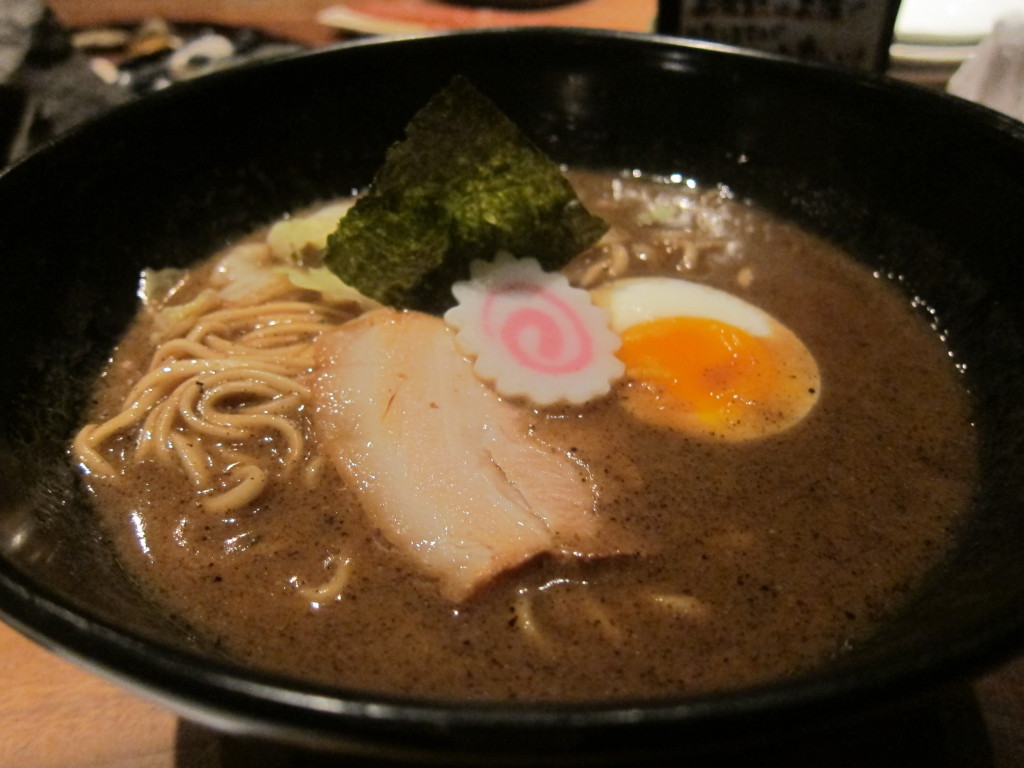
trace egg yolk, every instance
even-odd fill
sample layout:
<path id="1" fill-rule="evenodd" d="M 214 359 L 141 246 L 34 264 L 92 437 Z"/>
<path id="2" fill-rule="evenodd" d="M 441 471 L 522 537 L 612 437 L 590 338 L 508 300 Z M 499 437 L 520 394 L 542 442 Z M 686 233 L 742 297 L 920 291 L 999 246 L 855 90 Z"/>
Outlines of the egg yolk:
<path id="1" fill-rule="evenodd" d="M 778 327 L 770 337 L 758 337 L 727 323 L 700 317 L 669 317 L 640 323 L 624 330 L 618 354 L 635 386 L 627 396 L 627 406 L 647 421 L 687 431 L 733 439 L 748 439 L 784 429 L 801 419 L 814 403 L 818 386 L 816 364 L 801 343 L 786 329 Z"/>

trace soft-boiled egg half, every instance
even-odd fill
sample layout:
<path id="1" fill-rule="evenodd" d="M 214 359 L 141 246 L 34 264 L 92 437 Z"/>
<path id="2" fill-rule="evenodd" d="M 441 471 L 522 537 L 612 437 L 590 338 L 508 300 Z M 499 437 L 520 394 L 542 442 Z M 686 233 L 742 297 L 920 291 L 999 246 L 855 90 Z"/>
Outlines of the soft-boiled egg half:
<path id="1" fill-rule="evenodd" d="M 627 385 L 622 391 L 626 407 L 643 421 L 680 430 L 690 434 L 730 440 L 755 439 L 786 430 L 801 421 L 817 402 L 820 390 L 820 372 L 812 354 L 794 333 L 763 310 L 730 293 L 701 284 L 667 277 L 640 277 L 614 280 L 592 291 L 593 301 L 610 313 L 612 328 L 623 340 L 617 354 L 625 366 Z"/>

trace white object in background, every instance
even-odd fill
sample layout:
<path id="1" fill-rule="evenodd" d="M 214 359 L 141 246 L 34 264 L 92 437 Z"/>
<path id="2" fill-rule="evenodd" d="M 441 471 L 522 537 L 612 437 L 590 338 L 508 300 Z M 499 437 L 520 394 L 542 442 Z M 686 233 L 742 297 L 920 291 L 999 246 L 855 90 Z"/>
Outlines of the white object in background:
<path id="1" fill-rule="evenodd" d="M 1017 11 L 1024 12 L 1024 0 L 902 0 L 897 16 L 893 38 L 899 43 L 945 46 L 975 44 L 990 32 L 999 18 Z"/>
<path id="2" fill-rule="evenodd" d="M 998 19 L 1011 13 L 1024 11 L 1024 0 L 902 0 L 897 14 L 890 54 L 890 72 L 898 77 L 934 87 L 945 87 L 954 71 L 972 55 L 978 43 L 991 32 Z"/>
<path id="3" fill-rule="evenodd" d="M 992 32 L 979 43 L 974 52 L 957 70 L 950 79 L 947 88 L 948 92 L 999 111 L 1019 120 L 1024 120 L 1024 12 L 999 19 Z"/>

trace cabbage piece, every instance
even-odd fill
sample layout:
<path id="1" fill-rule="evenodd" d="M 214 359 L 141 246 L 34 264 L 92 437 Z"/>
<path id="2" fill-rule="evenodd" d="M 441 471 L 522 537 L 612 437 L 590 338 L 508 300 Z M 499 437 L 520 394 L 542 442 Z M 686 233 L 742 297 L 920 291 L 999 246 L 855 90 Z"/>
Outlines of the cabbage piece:
<path id="1" fill-rule="evenodd" d="M 303 268 L 286 266 L 276 268 L 276 271 L 286 276 L 292 284 L 299 288 L 318 292 L 324 301 L 340 304 L 347 303 L 355 303 L 364 311 L 380 307 L 379 304 L 345 283 L 324 267 L 314 268 Z"/>
<path id="2" fill-rule="evenodd" d="M 326 206 L 309 215 L 286 218 L 277 222 L 270 228 L 266 240 L 275 258 L 283 262 L 304 263 L 313 257 L 319 259 L 326 248 L 327 239 L 337 226 L 337 222 L 352 207 L 352 201 L 347 200 Z"/>
<path id="3" fill-rule="evenodd" d="M 545 270 L 555 270 L 599 239 L 608 226 L 584 208 L 558 166 L 547 157 L 500 110 L 465 79 L 458 76 L 415 115 L 407 127 L 405 140 L 391 147 L 369 190 L 345 216 L 328 240 L 325 264 L 342 280 L 373 299 L 392 306 L 440 312 L 452 305 L 451 284 L 469 275 L 469 265 L 474 259 L 489 260 L 502 250 L 535 258 Z"/>

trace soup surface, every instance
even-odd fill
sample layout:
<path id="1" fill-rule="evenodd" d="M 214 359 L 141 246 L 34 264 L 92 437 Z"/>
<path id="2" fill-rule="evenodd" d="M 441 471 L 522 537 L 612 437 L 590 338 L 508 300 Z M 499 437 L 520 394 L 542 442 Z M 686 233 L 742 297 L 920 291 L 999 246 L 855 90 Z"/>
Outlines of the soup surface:
<path id="1" fill-rule="evenodd" d="M 148 458 L 132 459 L 146 432 L 162 429 L 155 419 L 120 428 L 98 452 L 113 466 L 108 474 L 87 469 L 84 477 L 120 558 L 145 589 L 207 642 L 246 664 L 320 682 L 396 694 L 490 700 L 587 700 L 700 693 L 791 676 L 840 654 L 865 638 L 945 553 L 972 491 L 975 457 L 968 402 L 957 372 L 937 334 L 898 289 L 827 243 L 718 189 L 703 189 L 679 180 L 572 171 L 569 176 L 586 206 L 613 226 L 606 238 L 563 270 L 571 282 L 592 289 L 613 278 L 660 275 L 700 282 L 740 296 L 793 330 L 820 368 L 821 391 L 809 414 L 789 429 L 754 440 L 719 440 L 645 422 L 621 404 L 622 380 L 608 394 L 579 406 L 536 407 L 523 404 L 534 437 L 584 467 L 596 491 L 596 515 L 628 547 L 608 557 L 541 556 L 497 575 L 466 599 L 452 601 L 366 515 L 358 488 L 318 457 L 308 408 L 295 408 L 304 467 L 244 503 L 202 504 L 202 467 L 191 474 L 158 450 Z M 115 353 L 97 388 L 90 421 L 100 423 L 120 412 L 154 354 L 154 333 L 167 333 L 168 318 L 145 307 Z M 165 309 L 195 304 L 206 282 L 229 271 L 208 260 L 178 280 Z M 221 439 L 265 454 L 270 467 L 287 463 L 270 425 Z M 334 307 L 320 318 L 325 327 L 343 322 L 356 310 Z M 266 232 L 241 245 L 262 253 Z"/>

